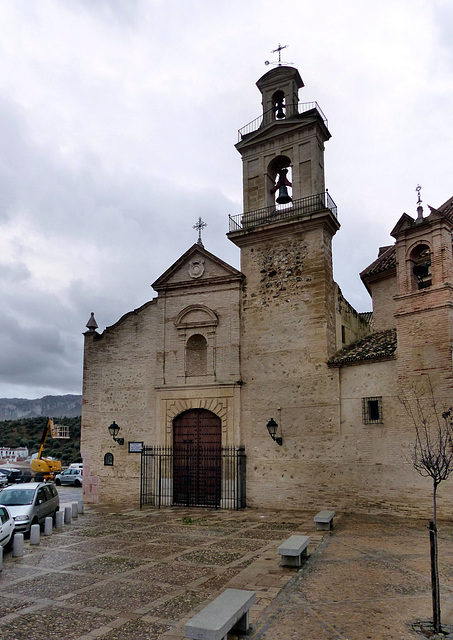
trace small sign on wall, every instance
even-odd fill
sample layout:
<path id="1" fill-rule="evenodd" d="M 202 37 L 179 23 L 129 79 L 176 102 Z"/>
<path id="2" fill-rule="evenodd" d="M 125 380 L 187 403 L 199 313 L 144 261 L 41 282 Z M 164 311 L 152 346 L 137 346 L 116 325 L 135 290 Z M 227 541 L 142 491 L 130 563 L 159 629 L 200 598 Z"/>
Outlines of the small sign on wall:
<path id="1" fill-rule="evenodd" d="M 128 444 L 129 445 L 128 450 L 129 453 L 141 453 L 143 446 L 143 441 L 141 442 L 133 442 L 129 441 Z"/>

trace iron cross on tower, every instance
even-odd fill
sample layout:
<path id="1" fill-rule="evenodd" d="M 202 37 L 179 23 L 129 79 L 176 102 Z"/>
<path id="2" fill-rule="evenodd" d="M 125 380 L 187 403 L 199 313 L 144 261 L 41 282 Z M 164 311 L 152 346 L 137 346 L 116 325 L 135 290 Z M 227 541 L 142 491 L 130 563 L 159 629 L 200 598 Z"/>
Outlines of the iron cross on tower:
<path id="1" fill-rule="evenodd" d="M 281 51 L 289 46 L 287 45 L 282 46 L 279 42 L 279 44 L 278 47 L 274 50 L 272 50 L 272 53 L 278 52 L 279 59 L 278 61 L 279 67 L 281 64 Z"/>
<path id="2" fill-rule="evenodd" d="M 286 62 L 282 62 L 281 57 L 281 51 L 288 47 L 290 45 L 283 45 L 283 46 L 279 43 L 278 47 L 270 52 L 274 53 L 278 52 L 278 62 L 271 62 L 267 60 L 265 61 L 265 65 L 270 65 L 270 64 L 279 66 L 286 65 L 291 65 L 294 63 Z"/>
<path id="3" fill-rule="evenodd" d="M 194 229 L 198 230 L 198 237 L 197 244 L 201 245 L 203 247 L 202 239 L 201 237 L 202 231 L 207 225 L 207 223 L 203 222 L 201 217 L 199 217 L 198 222 L 194 225 L 193 226 Z"/>

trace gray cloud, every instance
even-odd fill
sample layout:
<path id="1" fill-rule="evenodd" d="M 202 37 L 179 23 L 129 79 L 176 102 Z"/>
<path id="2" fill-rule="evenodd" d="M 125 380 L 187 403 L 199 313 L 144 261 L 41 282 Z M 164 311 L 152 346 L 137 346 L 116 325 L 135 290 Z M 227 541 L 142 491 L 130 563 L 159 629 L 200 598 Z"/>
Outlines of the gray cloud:
<path id="1" fill-rule="evenodd" d="M 0 291 L 0 396 L 34 397 L 48 393 L 80 393 L 83 331 L 92 310 L 102 329 L 155 295 L 149 285 L 197 240 L 193 225 L 200 215 L 208 224 L 203 237 L 206 248 L 238 268 L 240 254 L 226 238 L 228 214 L 241 213 L 241 158 L 234 148 L 238 129 L 261 114 L 260 96 L 254 82 L 265 72 L 264 59 L 274 59 L 276 6 L 268 0 L 208 4 L 199 0 L 172 0 L 171 7 L 160 0 L 72 0 L 64 4 L 53 0 L 29 5 L 27 13 L 14 1 L 1 3 L 0 68 Z M 326 181 L 338 208 L 342 228 L 334 240 L 334 274 L 348 300 L 360 311 L 371 308 L 369 298 L 357 274 L 376 258 L 378 247 L 392 242 L 389 232 L 403 212 L 415 214 L 417 182 L 422 182 L 424 203 L 438 206 L 451 195 L 452 99 L 451 60 L 453 46 L 445 30 L 450 10 L 443 3 L 418 4 L 405 0 L 394 0 L 371 7 L 357 0 L 312 2 L 288 0 L 281 35 L 287 59 L 297 65 L 306 84 L 299 97 L 303 101 L 317 100 L 329 119 L 332 138 L 326 145 Z"/>

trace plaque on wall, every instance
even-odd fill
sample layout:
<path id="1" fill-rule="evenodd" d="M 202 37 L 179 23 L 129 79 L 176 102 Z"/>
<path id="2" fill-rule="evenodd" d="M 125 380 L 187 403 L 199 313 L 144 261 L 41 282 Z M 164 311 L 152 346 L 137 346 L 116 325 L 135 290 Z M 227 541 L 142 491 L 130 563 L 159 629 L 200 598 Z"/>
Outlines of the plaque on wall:
<path id="1" fill-rule="evenodd" d="M 128 444 L 129 445 L 128 452 L 131 453 L 141 453 L 143 446 L 143 441 L 141 442 L 133 442 L 129 441 Z"/>
<path id="2" fill-rule="evenodd" d="M 202 259 L 194 259 L 189 263 L 189 267 L 188 272 L 189 272 L 189 276 L 195 279 L 196 278 L 200 278 L 204 273 L 205 269 L 204 264 L 204 260 Z"/>

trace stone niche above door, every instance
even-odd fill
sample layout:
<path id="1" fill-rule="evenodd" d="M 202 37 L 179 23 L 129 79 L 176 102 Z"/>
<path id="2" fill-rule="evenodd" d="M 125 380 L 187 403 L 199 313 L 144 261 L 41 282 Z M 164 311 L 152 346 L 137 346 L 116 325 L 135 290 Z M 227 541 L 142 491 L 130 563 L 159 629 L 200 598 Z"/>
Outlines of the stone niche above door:
<path id="1" fill-rule="evenodd" d="M 203 305 L 190 305 L 182 310 L 178 315 L 175 324 L 178 333 L 179 343 L 179 365 L 178 377 L 194 383 L 201 382 L 214 382 L 216 365 L 215 358 L 216 332 L 219 321 L 218 317 L 214 311 Z"/>

